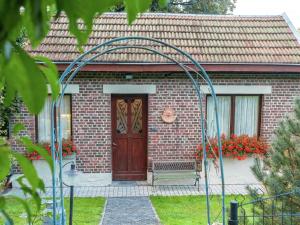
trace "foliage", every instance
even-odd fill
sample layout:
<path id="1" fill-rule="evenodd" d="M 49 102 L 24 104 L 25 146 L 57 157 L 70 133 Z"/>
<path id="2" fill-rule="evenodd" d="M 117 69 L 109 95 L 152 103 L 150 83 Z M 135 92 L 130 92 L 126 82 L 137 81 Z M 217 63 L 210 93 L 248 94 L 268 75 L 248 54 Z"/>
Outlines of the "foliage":
<path id="1" fill-rule="evenodd" d="M 39 196 L 39 192 L 44 192 L 44 185 L 42 181 L 38 176 L 36 171 L 33 166 L 27 158 L 20 153 L 11 150 L 9 144 L 5 138 L 0 138 L 0 163 L 1 167 L 0 174 L 0 180 L 4 180 L 9 173 L 11 164 L 10 161 L 11 158 L 15 159 L 18 163 L 24 175 L 20 176 L 17 180 L 23 192 L 28 195 L 32 197 L 35 203 L 37 208 L 40 209 L 41 205 L 41 200 Z M 16 124 L 14 128 L 13 133 L 16 140 L 24 145 L 29 152 L 36 148 L 36 144 L 35 146 L 28 137 L 23 137 L 19 136 L 19 131 L 24 130 L 24 126 L 20 124 Z M 0 211 L 5 218 L 12 223 L 11 215 L 5 210 L 8 200 L 6 196 L 0 196 Z M 23 206 L 25 210 L 28 215 L 28 223 L 31 223 L 32 217 L 32 212 L 26 201 L 24 199 L 14 196 L 15 197 L 10 197 Z M 51 157 L 47 154 L 45 150 L 41 148 L 37 148 L 38 153 L 44 156 L 50 166 L 52 165 L 52 161 Z M 27 183 L 23 181 L 26 179 Z"/>
<path id="2" fill-rule="evenodd" d="M 205 196 L 151 196 L 150 198 L 153 205 L 159 217 L 160 221 L 163 225 L 190 225 L 199 224 L 203 225 L 207 224 L 206 203 Z M 217 195 L 210 195 L 211 214 L 211 218 L 212 222 L 221 222 L 221 196 Z M 229 203 L 233 200 L 242 201 L 246 201 L 250 200 L 250 196 L 226 195 L 226 208 L 229 208 Z M 247 207 L 246 210 L 250 210 Z"/>
<path id="3" fill-rule="evenodd" d="M 70 140 L 63 140 L 62 145 L 62 156 L 65 157 L 73 154 L 74 153 L 80 154 L 76 147 L 74 143 Z M 30 160 L 38 160 L 42 158 L 42 156 L 38 153 L 39 152 L 34 150 L 34 151 L 27 154 L 27 158 Z M 48 153 L 51 157 L 51 147 L 50 143 L 43 143 L 39 144 L 39 146 L 47 150 Z M 58 148 L 58 145 L 56 143 L 55 147 L 57 151 Z"/>
<path id="4" fill-rule="evenodd" d="M 300 212 L 300 140 L 300 99 L 296 99 L 295 104 L 294 113 L 280 122 L 278 127 L 275 132 L 275 137 L 272 143 L 268 156 L 261 160 L 257 159 L 255 164 L 252 169 L 256 177 L 262 184 L 267 192 L 268 195 L 272 196 L 281 193 L 294 192 L 298 193 L 293 200 L 285 203 L 289 208 L 296 212 Z M 272 205 L 266 205 L 266 207 L 272 207 Z"/>
<path id="5" fill-rule="evenodd" d="M 251 137 L 247 135 L 241 135 L 239 136 L 235 135 L 231 135 L 230 138 L 226 138 L 225 135 L 222 135 L 221 140 L 222 148 L 222 152 L 224 157 L 228 157 L 233 159 L 244 160 L 248 157 L 255 156 L 263 156 L 267 153 L 268 145 L 262 140 L 260 140 L 256 137 Z M 218 158 L 219 154 L 218 143 L 217 138 L 210 138 L 206 145 L 207 158 Z M 203 158 L 203 145 L 198 145 L 196 156 L 201 159 Z"/>
<path id="6" fill-rule="evenodd" d="M 239 206 L 239 212 L 241 216 L 239 220 L 242 221 L 242 224 L 262 224 L 266 225 L 283 224 L 283 225 L 290 224 L 300 224 L 299 208 L 292 208 L 299 197 L 299 193 L 283 193 L 276 195 L 271 196 L 267 194 L 265 196 L 261 194 L 261 191 L 259 190 L 248 188 L 249 190 L 251 200 L 246 202 L 246 206 L 251 207 L 252 210 L 247 212 L 243 210 L 245 206 Z"/>
<path id="7" fill-rule="evenodd" d="M 6 191 L 6 190 L 9 186 L 9 180 L 12 175 L 12 170 L 11 170 L 8 175 L 1 180 L 0 181 L 0 193 L 4 191 Z M 10 156 L 9 159 L 9 165 L 12 169 L 13 166 L 16 166 L 16 160 L 12 157 L 14 156 Z"/>
<path id="8" fill-rule="evenodd" d="M 171 5 L 170 10 L 181 13 L 193 13 L 214 14 L 225 14 L 232 13 L 233 9 L 235 8 L 235 4 L 236 0 L 191 0 L 189 4 L 184 4 L 180 8 L 180 4 L 181 4 L 187 1 L 183 0 L 174 0 L 172 5 L 171 3 Z"/>
<path id="9" fill-rule="evenodd" d="M 159 0 L 154 0 L 151 5 L 150 7 L 150 11 L 153 12 L 162 12 L 179 13 L 212 14 L 225 14 L 232 13 L 235 6 L 236 0 L 170 0 L 168 4 L 166 6 L 164 5 L 159 4 Z M 116 7 L 111 10 L 113 11 L 120 12 L 125 10 L 125 8 L 124 4 L 120 3 Z"/>
<path id="10" fill-rule="evenodd" d="M 15 114 L 19 112 L 20 103 L 20 99 L 18 98 L 17 98 L 13 100 L 11 105 L 9 106 L 5 106 L 4 103 L 4 90 L 0 91 L 0 136 L 5 137 L 7 137 L 9 133 L 9 120 L 13 114 Z"/>
<path id="11" fill-rule="evenodd" d="M 100 219 L 103 209 L 105 203 L 105 199 L 101 197 L 85 198 L 80 198 L 74 197 L 74 205 L 73 224 L 88 225 L 94 225 L 99 224 Z M 8 199 L 6 207 L 7 212 L 11 215 L 16 225 L 22 225 L 26 224 L 26 213 L 22 207 L 18 203 L 16 200 L 9 198 Z M 33 205 L 32 209 L 33 215 L 33 225 L 41 225 L 42 216 L 45 214 L 36 208 L 34 204 L 34 200 L 30 199 L 25 200 L 29 205 Z M 69 213 L 69 198 L 65 198 L 66 211 L 66 215 L 70 214 Z M 0 224 L 3 224 L 3 219 L 2 221 L 0 216 Z M 45 205 L 41 207 L 45 209 Z M 88 219 L 86 218 L 88 214 Z M 67 223 L 68 225 L 68 220 Z"/>
<path id="12" fill-rule="evenodd" d="M 53 16 L 57 17 L 63 10 L 69 19 L 69 31 L 77 38 L 79 47 L 85 44 L 89 35 L 92 31 L 93 17 L 107 11 L 116 4 L 123 3 L 128 14 L 128 22 L 131 24 L 138 14 L 147 10 L 151 4 L 151 0 L 139 1 L 141 0 L 105 0 L 101 1 L 95 0 L 91 0 L 86 2 L 61 0 L 57 1 L 52 0 L 38 1 L 33 2 L 29 0 L 23 1 L 9 1 L 1 0 L 0 3 L 0 64 L 0 87 L 3 86 L 7 87 L 6 103 L 9 104 L 18 91 L 31 113 L 37 113 L 42 109 L 47 92 L 46 85 L 48 81 L 53 86 L 57 86 L 57 82 L 53 82 L 53 78 L 57 76 L 57 70 L 45 74 L 43 69 L 47 68 L 50 69 L 50 65 L 39 58 L 38 61 L 44 63 L 37 65 L 35 59 L 31 57 L 18 46 L 14 43 L 20 36 L 20 34 L 26 30 L 26 35 L 32 47 L 38 46 L 47 34 L 49 30 L 49 23 Z M 79 22 L 83 22 L 85 26 L 79 26 Z M 166 1 L 159 0 L 162 4 Z M 56 12 L 54 16 L 52 12 Z"/>

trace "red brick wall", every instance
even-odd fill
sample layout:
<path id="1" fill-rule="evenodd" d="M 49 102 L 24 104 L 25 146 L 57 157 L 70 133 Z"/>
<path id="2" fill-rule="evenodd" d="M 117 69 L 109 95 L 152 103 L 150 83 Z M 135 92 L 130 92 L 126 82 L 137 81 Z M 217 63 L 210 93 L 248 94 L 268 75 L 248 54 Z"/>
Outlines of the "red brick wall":
<path id="1" fill-rule="evenodd" d="M 25 130 L 19 132 L 20 137 L 21 136 L 24 135 L 28 136 L 33 140 L 37 139 L 36 138 L 35 125 L 35 117 L 31 115 L 23 104 L 20 104 L 20 113 L 19 113 L 15 115 L 11 118 L 10 131 L 10 135 L 12 134 L 13 124 L 20 123 L 24 124 Z M 20 152 L 25 152 L 25 148 L 17 143 L 15 139 L 12 137 L 10 137 L 10 142 L 15 149 L 16 149 Z"/>
<path id="2" fill-rule="evenodd" d="M 148 157 L 157 160 L 185 160 L 193 158 L 194 149 L 200 140 L 200 125 L 198 105 L 196 96 L 190 81 L 183 77 L 172 75 L 162 76 L 164 75 L 134 75 L 134 79 L 130 81 L 125 80 L 123 75 L 100 76 L 93 74 L 83 74 L 73 82 L 79 85 L 80 92 L 72 96 L 73 139 L 79 150 L 81 151 L 78 157 L 78 162 L 79 168 L 85 172 L 111 172 L 111 124 L 110 117 L 111 113 L 110 94 L 103 94 L 102 84 L 155 84 L 157 89 L 157 93 L 148 96 Z M 300 96 L 300 77 L 283 75 L 277 77 L 264 75 L 250 76 L 226 75 L 218 76 L 214 75 L 213 82 L 216 85 L 271 85 L 273 90 L 271 95 L 264 95 L 262 106 L 262 117 L 261 136 L 266 139 L 270 140 L 279 120 L 284 117 L 286 113 L 291 111 L 294 97 Z M 161 114 L 166 106 L 174 108 L 177 115 L 177 120 L 171 124 L 166 124 L 161 121 Z M 26 125 L 32 137 L 35 135 L 34 128 L 34 118 L 23 111 L 20 116 L 25 118 Z"/>

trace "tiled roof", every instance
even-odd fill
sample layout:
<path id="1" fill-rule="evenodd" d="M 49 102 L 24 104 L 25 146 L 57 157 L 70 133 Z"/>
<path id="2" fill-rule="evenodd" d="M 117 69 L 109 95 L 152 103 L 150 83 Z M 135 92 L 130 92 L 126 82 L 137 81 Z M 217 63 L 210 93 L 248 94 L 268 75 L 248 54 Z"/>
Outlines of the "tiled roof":
<path id="1" fill-rule="evenodd" d="M 92 33 L 86 46 L 83 47 L 85 51 L 103 42 L 116 37 L 129 36 L 145 36 L 159 39 L 168 43 L 172 44 L 189 53 L 197 60 L 202 63 L 227 63 L 300 64 L 300 44 L 296 37 L 283 16 L 235 16 L 231 15 L 225 16 L 177 14 L 163 14 L 145 13 L 130 26 L 127 25 L 126 15 L 122 13 L 108 13 L 94 19 L 93 33 Z M 32 55 L 40 54 L 44 55 L 57 62 L 69 62 L 74 60 L 80 53 L 77 48 L 75 38 L 71 36 L 68 30 L 68 22 L 66 16 L 62 16 L 52 23 L 51 30 L 43 42 L 37 49 L 33 50 L 27 45 L 26 48 Z M 108 62 L 141 63 L 145 62 L 158 63 L 168 62 L 161 57 L 142 50 L 132 50 L 129 51 L 123 50 L 118 51 L 97 59 L 96 61 L 102 63 Z M 140 45 L 152 47 L 172 56 L 177 56 L 173 50 L 144 41 L 139 41 Z M 130 46 L 130 41 L 126 43 Z M 180 57 L 179 60 L 185 60 Z"/>

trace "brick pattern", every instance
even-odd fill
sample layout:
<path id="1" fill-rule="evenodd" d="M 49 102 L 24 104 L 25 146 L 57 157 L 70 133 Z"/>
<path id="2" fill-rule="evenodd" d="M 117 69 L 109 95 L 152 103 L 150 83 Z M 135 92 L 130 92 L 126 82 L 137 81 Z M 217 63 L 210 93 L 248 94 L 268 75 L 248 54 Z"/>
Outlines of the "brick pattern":
<path id="1" fill-rule="evenodd" d="M 134 75 L 134 79 L 129 81 L 125 80 L 123 75 L 105 75 L 100 77 L 96 74 L 87 73 L 79 75 L 73 83 L 80 84 L 80 90 L 78 94 L 72 95 L 72 105 L 73 139 L 80 152 L 77 158 L 79 169 L 85 172 L 111 172 L 111 98 L 110 94 L 103 94 L 102 84 L 155 84 L 157 88 L 157 93 L 148 96 L 148 158 L 152 160 L 188 160 L 193 159 L 193 154 L 196 146 L 200 141 L 200 122 L 199 117 L 198 102 L 190 81 L 181 76 L 175 75 Z M 212 80 L 215 85 L 271 85 L 273 90 L 271 95 L 263 95 L 262 114 L 261 136 L 270 141 L 274 130 L 279 122 L 286 114 L 292 110 L 294 97 L 300 96 L 300 78 L 294 75 L 285 75 L 284 79 L 280 76 L 256 75 L 214 75 Z M 29 134 L 33 139 L 35 136 L 35 119 L 23 108 L 19 118 L 25 125 Z M 165 107 L 173 107 L 177 115 L 176 121 L 171 124 L 167 124 L 162 121 L 161 115 Z M 16 150 L 23 150 L 20 146 L 15 145 Z M 203 110 L 205 113 L 205 103 L 203 100 Z M 17 121 L 16 117 L 13 121 Z"/>
<path id="2" fill-rule="evenodd" d="M 197 124 L 198 118 L 194 118 L 194 115 L 200 115 L 196 106 L 197 100 L 188 80 L 182 79 L 171 79 L 163 77 L 159 79 L 149 77 L 147 78 L 138 78 L 131 81 L 125 81 L 129 84 L 153 84 L 157 85 L 157 94 L 148 96 L 148 122 L 149 126 L 148 133 L 148 156 L 154 160 L 171 160 L 175 159 L 184 160 L 192 159 L 193 155 L 191 153 L 199 141 L 199 126 L 194 126 L 193 123 Z M 102 84 L 117 84 L 124 83 L 124 78 L 113 78 L 108 76 L 102 79 L 81 77 L 74 81 L 80 85 L 80 93 L 73 95 L 72 99 L 73 125 L 73 139 L 77 146 L 83 153 L 79 155 L 78 164 L 85 172 L 111 172 L 111 122 L 110 118 L 111 114 L 111 94 L 103 94 Z M 178 116 L 176 122 L 172 124 L 166 124 L 162 122 L 161 115 L 166 106 L 174 108 Z"/>
<path id="3" fill-rule="evenodd" d="M 20 132 L 21 137 L 23 135 L 29 136 L 32 140 L 35 140 L 36 139 L 35 118 L 32 114 L 31 115 L 23 104 L 20 104 L 20 113 L 13 115 L 13 117 L 11 119 L 10 132 L 9 132 L 11 136 L 12 134 L 11 130 L 12 131 L 14 124 L 21 123 L 25 126 L 25 130 L 21 131 Z M 10 142 L 13 148 L 15 148 L 20 152 L 25 152 L 25 149 L 18 143 L 17 142 L 13 136 L 10 137 Z"/>

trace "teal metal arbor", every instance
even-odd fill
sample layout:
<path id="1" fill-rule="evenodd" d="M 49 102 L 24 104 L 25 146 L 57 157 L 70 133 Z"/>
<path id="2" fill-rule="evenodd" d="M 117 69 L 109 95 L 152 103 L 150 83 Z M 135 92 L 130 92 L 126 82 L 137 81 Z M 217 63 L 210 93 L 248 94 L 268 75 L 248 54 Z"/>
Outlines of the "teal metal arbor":
<path id="1" fill-rule="evenodd" d="M 186 75 L 191 81 L 197 95 L 200 114 L 201 140 L 199 140 L 202 144 L 204 150 L 209 143 L 206 133 L 206 123 L 202 106 L 203 93 L 201 92 L 199 80 L 203 81 L 208 85 L 210 93 L 214 102 L 218 144 L 220 175 L 222 190 L 222 221 L 224 225 L 226 220 L 225 215 L 225 187 L 223 163 L 221 143 L 220 132 L 220 128 L 218 115 L 216 95 L 211 81 L 208 75 L 202 66 L 189 54 L 184 51 L 177 48 L 177 47 L 156 39 L 145 37 L 125 37 L 115 38 L 98 45 L 92 48 L 81 55 L 70 64 L 63 73 L 59 80 L 61 87 L 61 93 L 58 99 L 54 102 L 52 102 L 51 117 L 51 148 L 54 166 L 54 170 L 52 179 L 53 191 L 53 225 L 65 225 L 66 221 L 64 213 L 63 187 L 62 164 L 62 133 L 60 115 L 60 108 L 62 107 L 64 94 L 68 85 L 83 67 L 89 63 L 100 57 L 104 57 L 109 53 L 110 53 L 122 50 L 139 50 L 152 53 L 164 58 L 169 62 L 177 65 Z M 211 225 L 208 173 L 208 164 L 206 151 L 203 152 L 206 200 L 208 224 Z M 161 46 L 162 47 L 169 49 L 182 57 L 186 63 L 182 63 L 177 59 L 166 54 L 160 51 Z M 56 128 L 54 122 L 55 114 L 54 116 L 55 110 L 59 119 Z M 146 42 L 151 43 L 151 47 L 147 47 L 146 45 L 139 45 L 138 42 Z M 195 67 L 193 68 L 188 67 L 187 64 L 191 64 Z M 55 144 L 56 142 L 58 145 L 58 149 L 56 149 Z"/>

